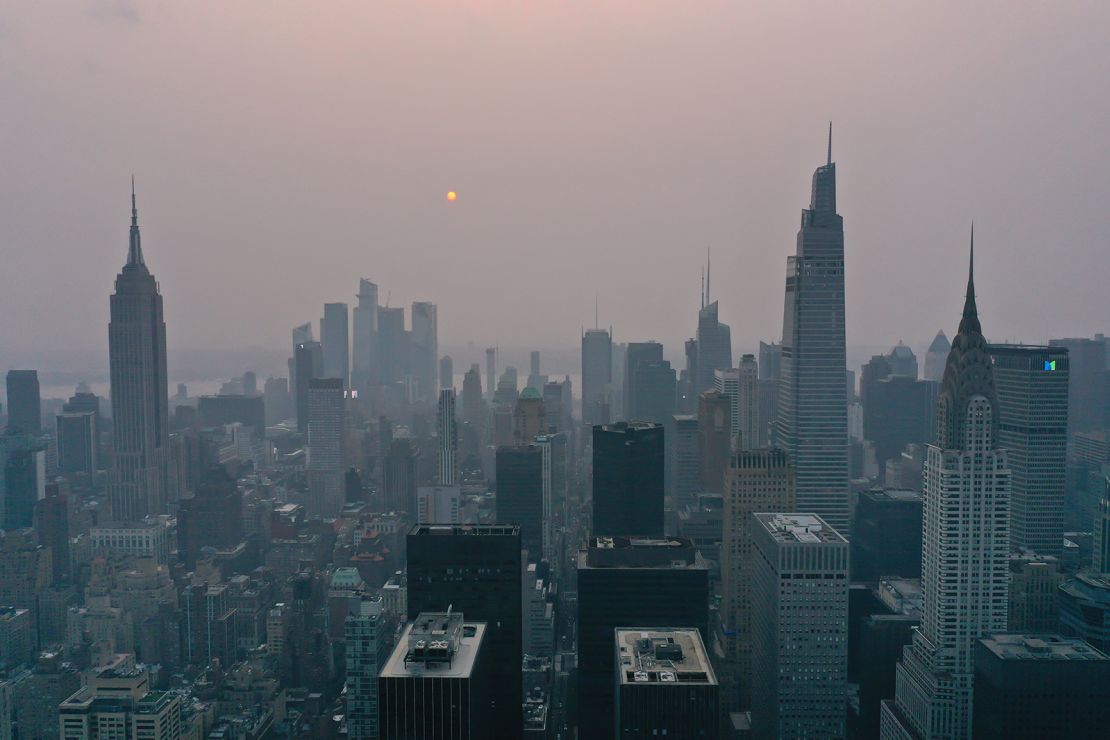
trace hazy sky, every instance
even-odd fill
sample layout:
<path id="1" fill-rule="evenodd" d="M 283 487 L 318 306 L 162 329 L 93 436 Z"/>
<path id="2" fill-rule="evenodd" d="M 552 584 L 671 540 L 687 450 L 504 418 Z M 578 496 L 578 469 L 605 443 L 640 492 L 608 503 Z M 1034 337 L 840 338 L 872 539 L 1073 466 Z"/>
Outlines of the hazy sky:
<path id="1" fill-rule="evenodd" d="M 781 334 L 783 278 L 814 168 L 824 161 L 826 124 L 831 118 L 847 247 L 848 343 L 925 345 L 939 327 L 953 333 L 961 304 L 969 222 L 976 220 L 979 305 L 988 337 L 1031 341 L 1110 330 L 1110 3 L 797 3 L 596 1 L 125 2 L 2 2 L 0 9 L 0 347 L 107 349 L 108 295 L 127 248 L 129 176 L 136 173 L 146 260 L 162 284 L 170 347 L 285 347 L 291 326 L 320 317 L 324 301 L 353 301 L 359 275 L 374 279 L 395 305 L 430 299 L 440 305 L 440 343 L 573 346 L 600 293 L 601 319 L 620 340 L 658 338 L 675 354 L 694 327 L 704 249 L 713 247 L 713 289 L 738 351 Z"/>

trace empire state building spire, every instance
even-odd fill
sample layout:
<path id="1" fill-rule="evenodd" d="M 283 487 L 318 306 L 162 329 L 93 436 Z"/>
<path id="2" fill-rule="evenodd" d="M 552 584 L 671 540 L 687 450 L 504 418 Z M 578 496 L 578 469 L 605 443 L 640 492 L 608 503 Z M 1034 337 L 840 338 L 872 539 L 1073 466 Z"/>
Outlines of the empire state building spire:
<path id="1" fill-rule="evenodd" d="M 134 177 L 132 175 L 132 190 L 131 194 L 132 208 L 128 257 L 126 266 L 131 267 L 145 267 L 141 246 L 141 237 L 138 222 Z"/>

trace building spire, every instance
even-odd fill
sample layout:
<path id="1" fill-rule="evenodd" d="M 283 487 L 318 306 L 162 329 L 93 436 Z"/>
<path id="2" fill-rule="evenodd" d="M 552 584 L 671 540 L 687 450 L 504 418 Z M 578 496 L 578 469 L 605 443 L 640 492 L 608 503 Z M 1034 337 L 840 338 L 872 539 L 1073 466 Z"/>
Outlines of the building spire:
<path id="1" fill-rule="evenodd" d="M 829 122 L 828 137 L 827 164 L 828 165 L 832 164 L 831 154 L 832 142 L 832 121 Z"/>
<path id="2" fill-rule="evenodd" d="M 710 285 L 711 269 L 711 259 L 710 248 L 707 246 L 707 263 L 706 270 L 705 293 L 705 302 L 707 306 L 711 301 Z"/>
<path id="3" fill-rule="evenodd" d="M 703 266 L 701 274 L 701 297 L 700 295 L 701 301 L 700 309 L 704 309 L 706 304 L 705 287 L 705 270 Z"/>
<path id="4" fill-rule="evenodd" d="M 141 240 L 138 222 L 134 177 L 132 174 L 132 190 L 131 194 L 132 206 L 132 212 L 130 232 L 129 248 L 127 266 L 145 266 L 141 248 Z"/>
<path id="5" fill-rule="evenodd" d="M 960 328 L 960 332 L 971 331 L 981 333 L 981 326 L 978 318 L 974 284 L 974 224 L 972 221 L 970 239 L 968 279 L 965 300 Z"/>

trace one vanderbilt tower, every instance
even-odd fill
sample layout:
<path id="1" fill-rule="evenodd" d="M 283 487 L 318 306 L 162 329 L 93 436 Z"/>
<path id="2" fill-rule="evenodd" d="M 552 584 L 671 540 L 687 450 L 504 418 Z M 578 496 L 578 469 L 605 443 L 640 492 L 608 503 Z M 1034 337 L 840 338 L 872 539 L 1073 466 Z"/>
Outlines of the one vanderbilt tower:
<path id="1" fill-rule="evenodd" d="M 166 449 L 168 438 L 168 387 L 166 361 L 166 331 L 163 316 L 163 303 L 156 280 L 145 264 L 141 244 L 134 188 L 132 181 L 132 212 L 127 260 L 115 281 L 115 290 L 110 300 L 109 347 L 111 393 L 114 433 L 114 461 L 110 482 L 110 495 L 113 520 L 122 522 L 139 520 L 148 514 L 166 512 Z"/>
<path id="2" fill-rule="evenodd" d="M 776 429 L 776 443 L 788 453 L 795 471 L 797 510 L 816 513 L 839 532 L 849 531 L 849 486 L 845 336 L 844 234 L 842 217 L 836 212 L 836 170 L 831 158 L 831 123 L 827 164 L 817 168 L 813 176 L 810 206 L 802 212 L 796 255 L 788 258 L 785 292 L 780 393 Z"/>

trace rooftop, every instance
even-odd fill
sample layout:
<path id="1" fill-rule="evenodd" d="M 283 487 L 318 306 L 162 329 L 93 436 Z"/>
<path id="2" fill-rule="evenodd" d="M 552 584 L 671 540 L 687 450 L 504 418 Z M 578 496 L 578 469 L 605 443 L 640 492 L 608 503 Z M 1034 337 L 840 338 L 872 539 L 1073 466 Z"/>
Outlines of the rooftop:
<path id="1" fill-rule="evenodd" d="M 825 544 L 830 543 L 847 544 L 845 538 L 816 514 L 806 513 L 757 513 L 753 515 L 776 541 L 787 543 L 814 544 Z"/>
<path id="2" fill-rule="evenodd" d="M 664 683 L 688 685 L 693 684 L 713 685 L 717 682 L 698 629 L 651 629 L 619 628 L 615 631 L 621 684 Z"/>
<path id="3" fill-rule="evenodd" d="M 422 612 L 415 620 L 407 625 L 397 645 L 380 673 L 381 678 L 393 678 L 431 676 L 439 678 L 470 678 L 486 629 L 485 622 L 465 622 L 463 614 Z"/>
<path id="4" fill-rule="evenodd" d="M 666 537 L 656 538 L 615 536 L 611 537 L 590 537 L 587 549 L 578 553 L 578 568 L 592 568 L 647 567 L 658 568 L 706 568 L 705 564 L 692 541 L 681 537 Z"/>
<path id="5" fill-rule="evenodd" d="M 519 535 L 520 529 L 519 525 L 479 525 L 465 524 L 461 525 L 441 524 L 421 524 L 413 526 L 409 533 L 411 535 L 430 535 L 453 536 L 469 535 L 508 536 Z"/>
<path id="6" fill-rule="evenodd" d="M 1052 660 L 1091 661 L 1110 661 L 1110 657 L 1096 649 L 1081 639 L 1064 637 L 1051 634 L 1031 635 L 1015 634 L 994 634 L 980 640 L 981 644 L 989 650 L 997 657 L 1004 660 Z"/>

